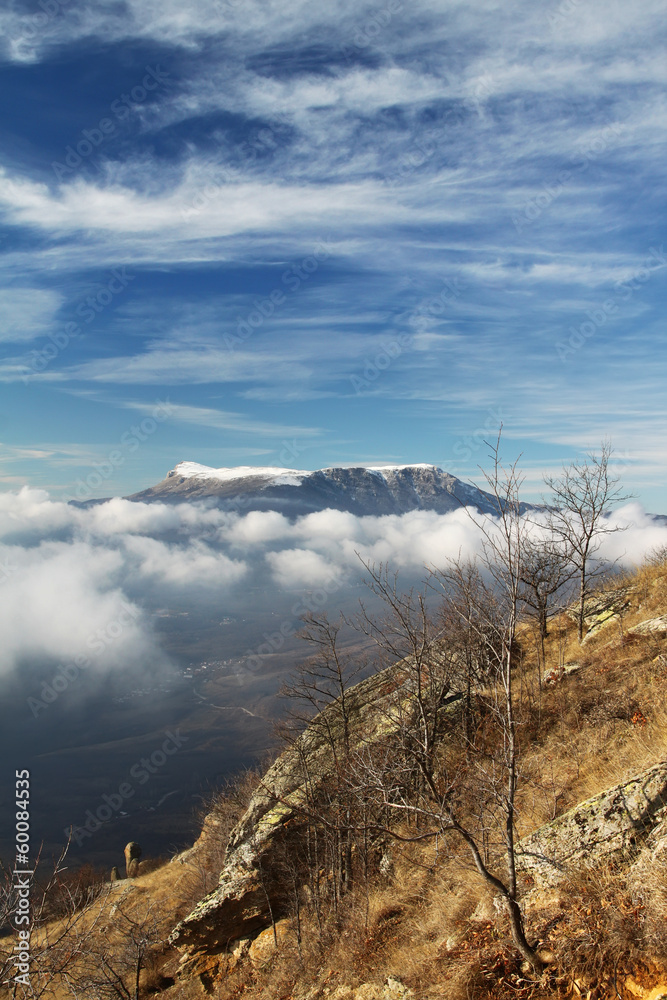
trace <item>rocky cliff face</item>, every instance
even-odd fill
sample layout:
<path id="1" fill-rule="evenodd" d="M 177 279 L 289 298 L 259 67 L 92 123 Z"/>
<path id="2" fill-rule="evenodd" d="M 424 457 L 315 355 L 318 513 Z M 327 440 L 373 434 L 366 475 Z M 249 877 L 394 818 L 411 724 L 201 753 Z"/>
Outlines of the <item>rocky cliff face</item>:
<path id="1" fill-rule="evenodd" d="M 496 510 L 493 498 L 487 493 L 466 484 L 433 465 L 330 468 L 312 472 L 299 470 L 244 467 L 225 469 L 215 469 L 183 461 L 162 482 L 127 498 L 138 501 L 177 502 L 203 500 L 241 512 L 255 510 L 277 510 L 290 517 L 329 508 L 364 515 L 402 514 L 412 510 L 432 510 L 442 514 L 469 505 L 491 514 Z"/>
<path id="2" fill-rule="evenodd" d="M 331 740 L 337 741 L 342 724 L 337 703 L 332 703 L 273 764 L 255 793 L 243 818 L 232 833 L 218 887 L 201 901 L 189 916 L 176 927 L 170 939 L 171 943 L 197 951 L 219 951 L 227 949 L 232 942 L 255 935 L 280 915 L 281 899 L 284 894 L 278 862 L 292 839 L 298 837 L 305 824 L 303 809 L 332 774 Z M 366 745 L 393 732 L 400 723 L 401 709 L 410 699 L 411 672 L 400 662 L 351 687 L 347 694 L 352 746 Z M 443 707 L 454 711 L 460 697 L 454 694 Z"/>
<path id="3" fill-rule="evenodd" d="M 169 942 L 192 953 L 229 952 L 252 939 L 282 915 L 284 895 L 280 862 L 293 839 L 299 837 L 306 823 L 304 811 L 317 788 L 324 786 L 332 776 L 331 735 L 336 740 L 340 723 L 337 703 L 333 703 L 314 721 L 268 771 L 242 819 L 232 833 L 219 883 L 173 931 Z M 661 824 L 667 824 L 667 763 L 662 762 L 588 800 L 521 840 L 518 846 L 519 869 L 530 875 L 537 887 L 556 884 L 581 864 L 594 864 L 610 853 L 639 850 Z M 410 700 L 413 674 L 402 661 L 351 688 L 348 694 L 352 747 L 370 744 L 395 732 Z M 453 695 L 443 707 L 447 713 L 457 713 L 460 698 Z"/>

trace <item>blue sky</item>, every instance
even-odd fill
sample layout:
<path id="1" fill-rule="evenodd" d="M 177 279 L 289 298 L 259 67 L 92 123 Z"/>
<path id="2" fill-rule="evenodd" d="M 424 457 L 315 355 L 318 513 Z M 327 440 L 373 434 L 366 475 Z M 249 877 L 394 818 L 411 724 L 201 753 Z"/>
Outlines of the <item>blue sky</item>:
<path id="1" fill-rule="evenodd" d="M 588 0 L 512 3 L 384 0 L 368 5 L 337 0 L 321 6 L 296 0 L 9 1 L 0 13 L 0 85 L 6 98 L 0 159 L 0 487 L 10 491 L 28 483 L 59 496 L 75 495 L 77 483 L 94 482 L 93 496 L 123 495 L 158 481 L 182 459 L 220 467 L 247 464 L 311 468 L 340 464 L 433 462 L 467 479 L 486 456 L 481 440 L 503 423 L 507 458 L 522 452 L 528 492 L 539 492 L 541 475 L 611 437 L 625 482 L 651 510 L 667 511 L 664 315 L 667 256 L 664 179 L 667 69 L 659 33 L 663 4 Z"/>

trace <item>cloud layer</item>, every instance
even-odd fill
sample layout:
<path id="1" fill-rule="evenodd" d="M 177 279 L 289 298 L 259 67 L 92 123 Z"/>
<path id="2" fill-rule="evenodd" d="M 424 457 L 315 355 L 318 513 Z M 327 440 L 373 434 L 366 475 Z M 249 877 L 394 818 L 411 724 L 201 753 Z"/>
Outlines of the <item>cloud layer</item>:
<path id="1" fill-rule="evenodd" d="M 269 599 L 285 591 L 301 596 L 332 583 L 344 588 L 359 581 L 364 573 L 359 559 L 403 570 L 409 579 L 422 577 L 425 567 L 442 567 L 449 558 L 473 556 L 480 546 L 480 533 L 464 510 L 444 515 L 417 511 L 400 516 L 363 517 L 332 510 L 315 513 L 291 521 L 274 512 L 228 513 L 198 505 L 140 504 L 117 499 L 85 510 L 51 500 L 44 492 L 25 490 L 0 496 L 0 627 L 4 638 L 0 655 L 0 675 L 38 662 L 73 661 L 84 655 L 94 671 L 105 672 L 134 665 L 167 662 L 151 617 L 160 605 L 217 608 L 235 600 L 242 607 L 258 589 Z M 627 530 L 607 537 L 602 551 L 605 557 L 637 564 L 649 551 L 667 544 L 667 528 L 651 520 L 637 504 L 629 504 L 614 515 L 614 522 Z"/>

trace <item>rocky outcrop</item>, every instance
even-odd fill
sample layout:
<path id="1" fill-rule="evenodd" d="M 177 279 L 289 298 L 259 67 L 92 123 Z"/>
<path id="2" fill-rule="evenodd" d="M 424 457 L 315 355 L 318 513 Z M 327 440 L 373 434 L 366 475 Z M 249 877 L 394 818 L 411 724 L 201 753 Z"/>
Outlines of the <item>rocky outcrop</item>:
<path id="1" fill-rule="evenodd" d="M 633 587 L 620 587 L 593 594 L 587 598 L 584 605 L 585 641 L 590 638 L 607 625 L 619 619 L 623 613 L 629 606 Z M 574 620 L 578 619 L 579 609 L 578 602 L 567 609 L 567 614 Z"/>
<path id="2" fill-rule="evenodd" d="M 383 984 L 371 983 L 366 983 L 356 987 L 352 987 L 345 985 L 338 986 L 333 992 L 328 993 L 328 1000 L 412 1000 L 415 996 L 414 992 L 406 986 L 398 979 L 390 976 Z M 304 1000 L 314 1000 L 327 994 L 314 989 Z"/>
<path id="3" fill-rule="evenodd" d="M 298 838 L 305 825 L 304 809 L 332 772 L 331 739 L 335 741 L 342 724 L 338 704 L 333 702 L 274 763 L 253 796 L 245 814 L 231 835 L 219 884 L 175 929 L 170 938 L 172 944 L 197 950 L 219 951 L 228 949 L 231 942 L 256 935 L 282 915 L 284 891 L 280 862 L 294 838 Z M 347 692 L 346 700 L 350 723 L 350 736 L 353 746 L 367 745 L 392 733 L 400 723 L 401 710 L 410 700 L 411 673 L 403 661 L 357 684 Z M 442 707 L 454 711 L 461 697 L 455 694 Z"/>
<path id="4" fill-rule="evenodd" d="M 639 848 L 652 830 L 667 816 L 667 760 L 618 785 L 583 802 L 522 840 L 519 845 L 519 860 L 523 871 L 531 875 L 538 885 L 554 884 L 567 877 L 569 871 L 582 864 L 592 865 L 611 853 Z"/>
<path id="5" fill-rule="evenodd" d="M 667 615 L 663 615 L 655 618 L 645 620 L 628 629 L 628 634 L 644 636 L 647 635 L 662 635 L 667 633 Z"/>
<path id="6" fill-rule="evenodd" d="M 139 844 L 135 842 L 129 842 L 126 846 L 124 851 L 126 864 L 126 878 L 133 878 L 137 876 L 139 872 L 139 866 L 142 850 Z"/>

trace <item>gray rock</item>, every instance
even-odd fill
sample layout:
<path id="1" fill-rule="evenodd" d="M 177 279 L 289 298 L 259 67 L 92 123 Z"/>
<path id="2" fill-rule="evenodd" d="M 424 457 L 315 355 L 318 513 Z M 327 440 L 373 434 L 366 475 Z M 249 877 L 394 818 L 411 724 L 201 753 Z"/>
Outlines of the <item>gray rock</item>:
<path id="1" fill-rule="evenodd" d="M 662 634 L 667 633 L 667 615 L 663 615 L 655 618 L 645 620 L 632 627 L 627 630 L 629 635 L 641 635 Z"/>
<path id="2" fill-rule="evenodd" d="M 571 869 L 581 865 L 592 865 L 611 853 L 630 850 L 641 845 L 650 833 L 667 815 L 667 762 L 662 762 L 646 770 L 640 774 L 579 804 L 557 819 L 543 826 L 531 835 L 521 840 L 518 846 L 518 859 L 521 869 L 535 878 L 538 885 L 551 885 L 563 880 Z"/>
<path id="3" fill-rule="evenodd" d="M 218 887 L 201 901 L 175 929 L 169 939 L 172 944 L 203 950 L 225 950 L 234 940 L 257 934 L 282 914 L 280 901 L 284 895 L 279 868 L 275 874 L 275 862 L 292 838 L 298 837 L 304 826 L 303 807 L 307 806 L 306 778 L 310 795 L 327 780 L 332 768 L 330 744 L 325 734 L 341 725 L 334 702 L 305 730 L 294 744 L 280 756 L 266 774 L 242 819 L 232 832 Z M 347 702 L 352 722 L 351 740 L 361 747 L 396 731 L 410 697 L 410 674 L 402 661 L 357 684 L 348 691 Z M 461 696 L 455 694 L 443 708 L 456 711 Z M 305 759 L 309 762 L 307 776 L 302 763 Z"/>

